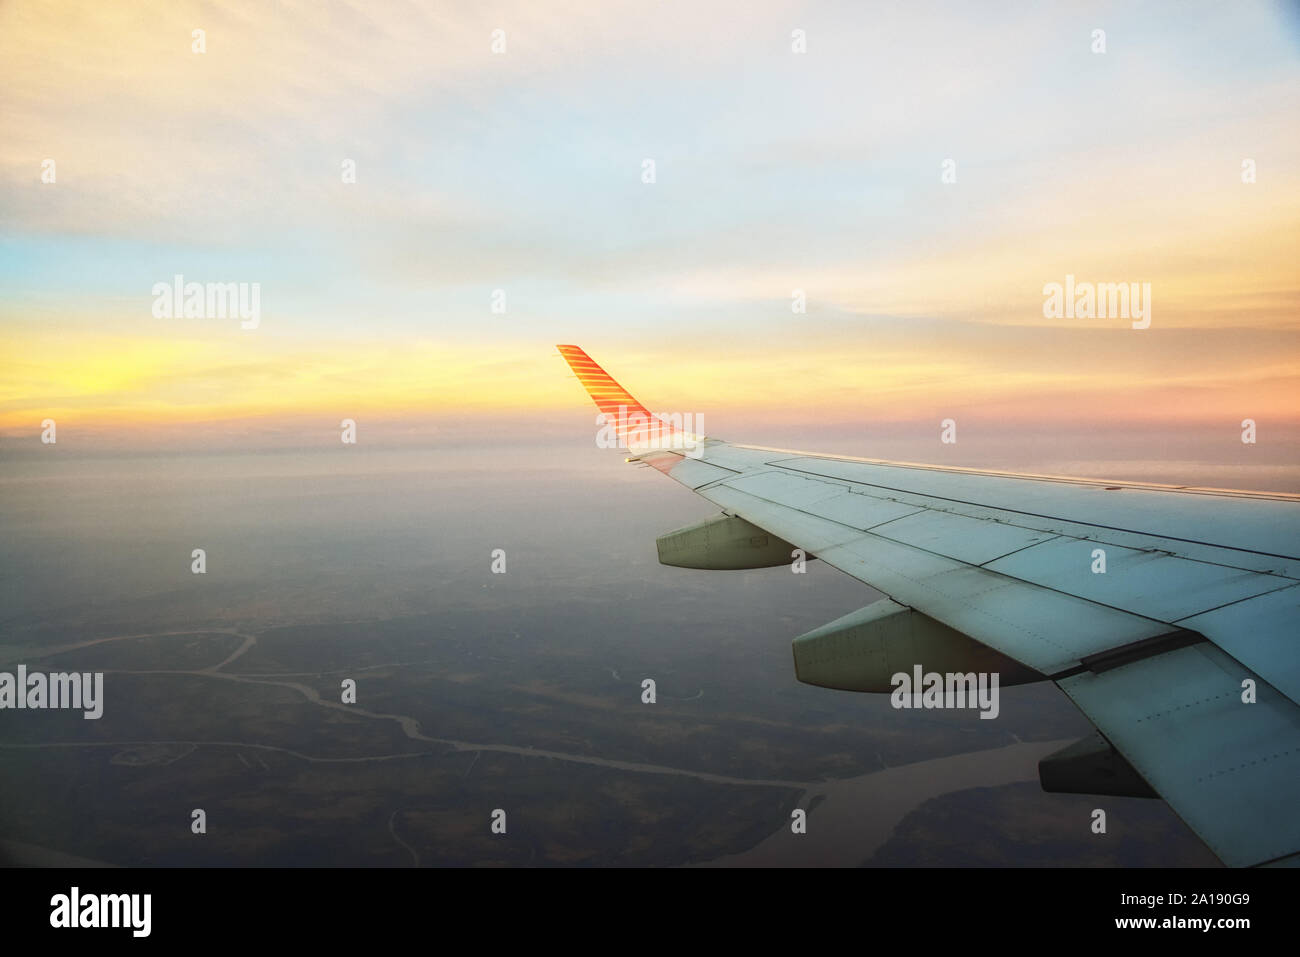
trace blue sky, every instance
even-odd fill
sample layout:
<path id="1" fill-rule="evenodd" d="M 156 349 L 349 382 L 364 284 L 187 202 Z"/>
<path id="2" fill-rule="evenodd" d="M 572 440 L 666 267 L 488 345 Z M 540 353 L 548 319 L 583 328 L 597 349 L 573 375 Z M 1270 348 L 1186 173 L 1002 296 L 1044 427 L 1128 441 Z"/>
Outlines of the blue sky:
<path id="1" fill-rule="evenodd" d="M 157 383 L 193 375 L 212 415 L 250 415 L 250 383 L 261 383 L 260 407 L 330 405 L 339 382 L 352 397 L 385 380 L 369 404 L 397 410 L 560 402 L 528 359 L 558 340 L 616 351 L 635 371 L 671 365 L 674 379 L 786 410 L 800 393 L 787 383 L 766 392 L 727 385 L 812 368 L 839 399 L 915 410 L 918 380 L 956 402 L 1026 404 L 1093 388 L 1099 417 L 1136 407 L 1212 417 L 1242 406 L 1281 416 L 1297 380 L 1296 236 L 1300 234 L 1300 53 L 1296 18 L 1279 4 L 609 4 L 279 3 L 6 4 L 0 11 L 0 209 L 0 341 L 15 360 L 0 396 L 0 428 L 22 428 L 56 397 L 80 396 L 64 413 L 117 420 L 170 414 Z M 1123 361 L 1126 322 L 1061 324 L 1041 316 L 1042 286 L 1069 274 L 1098 281 L 1153 282 L 1158 335 L 1192 328 L 1207 334 L 1178 338 L 1182 375 L 1137 344 Z M 158 324 L 148 314 L 153 284 L 180 273 L 190 280 L 260 282 L 265 316 L 254 340 L 216 322 Z M 505 364 L 515 371 L 487 395 L 473 370 Z M 435 362 L 455 386 L 426 392 L 419 363 Z M 1228 351 L 1209 330 L 1234 328 L 1239 348 Z M 490 313 L 493 289 L 506 290 L 507 315 Z M 792 290 L 806 291 L 807 314 L 790 312 Z M 43 160 L 57 161 L 57 183 L 40 182 Z M 1257 183 L 1240 182 L 1244 158 L 1258 164 Z M 806 31 L 807 53 L 791 52 L 791 31 Z M 492 53 L 492 30 L 506 30 L 506 52 Z M 941 163 L 956 161 L 956 183 L 941 183 Z M 357 183 L 342 182 L 343 160 L 357 162 Z M 656 161 L 656 183 L 640 181 L 644 159 Z M 193 29 L 205 29 L 205 53 L 191 50 Z M 1093 29 L 1105 29 L 1106 52 L 1093 53 Z M 1204 387 L 1189 407 L 1186 376 Z M 1014 338 L 978 329 L 1017 326 Z M 82 352 L 64 361 L 70 336 Z M 1078 422 L 1085 406 L 1059 410 Z M 1093 347 L 1076 333 L 1096 327 Z"/>

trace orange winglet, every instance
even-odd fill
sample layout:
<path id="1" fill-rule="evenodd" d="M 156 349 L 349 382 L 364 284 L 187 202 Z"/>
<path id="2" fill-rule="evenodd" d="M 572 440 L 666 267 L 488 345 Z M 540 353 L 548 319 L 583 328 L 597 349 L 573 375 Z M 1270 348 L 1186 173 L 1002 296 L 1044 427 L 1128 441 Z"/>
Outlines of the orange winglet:
<path id="1" fill-rule="evenodd" d="M 558 345 L 557 348 L 604 417 L 606 424 L 614 429 L 622 448 L 659 448 L 671 445 L 671 439 L 680 432 L 671 424 L 653 415 L 577 345 Z"/>

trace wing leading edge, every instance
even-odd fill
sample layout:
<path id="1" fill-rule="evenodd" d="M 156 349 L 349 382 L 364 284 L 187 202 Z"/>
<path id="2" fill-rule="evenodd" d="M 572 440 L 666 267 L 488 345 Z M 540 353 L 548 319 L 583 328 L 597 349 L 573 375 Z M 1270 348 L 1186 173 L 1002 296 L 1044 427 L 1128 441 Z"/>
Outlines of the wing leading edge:
<path id="1" fill-rule="evenodd" d="M 1300 864 L 1300 658 L 1295 623 L 1300 617 L 1300 498 L 1289 496 L 985 472 L 775 450 L 705 439 L 688 455 L 663 431 L 630 433 L 638 457 L 720 507 L 719 519 L 665 535 L 670 563 L 703 569 L 771 566 L 789 545 L 883 592 L 890 599 L 795 640 L 798 677 L 832 687 L 875 690 L 873 675 L 923 653 L 925 670 L 966 671 L 998 661 L 1019 680 L 1052 679 L 1104 735 L 1101 749 L 1077 747 L 1043 768 L 1044 786 L 1092 793 L 1139 794 L 1146 790 L 1123 782 L 1140 775 L 1228 865 Z M 607 419 L 631 409 L 654 418 L 577 346 L 560 346 L 561 353 Z"/>

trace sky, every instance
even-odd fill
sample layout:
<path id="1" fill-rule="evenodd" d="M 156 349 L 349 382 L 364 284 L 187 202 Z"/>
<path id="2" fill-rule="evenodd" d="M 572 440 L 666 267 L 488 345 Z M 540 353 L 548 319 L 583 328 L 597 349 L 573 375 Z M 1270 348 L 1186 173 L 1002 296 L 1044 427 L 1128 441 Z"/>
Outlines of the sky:
<path id="1" fill-rule="evenodd" d="M 0 2 L 0 449 L 33 446 L 47 417 L 66 435 L 142 445 L 217 434 L 251 445 L 295 434 L 335 434 L 343 416 L 382 424 L 387 436 L 424 435 L 422 422 L 469 428 L 493 421 L 591 429 L 585 398 L 552 347 L 577 342 L 652 409 L 700 413 L 729 437 L 754 439 L 810 421 L 938 430 L 938 418 L 1124 435 L 1175 426 L 1236 443 L 1242 418 L 1259 421 L 1261 441 L 1300 430 L 1300 15 L 1288 4 L 746 3 L 157 2 Z M 1139 329 L 1127 318 L 1046 318 L 1044 286 L 1070 275 L 1083 282 L 1150 283 L 1150 327 Z M 185 281 L 259 284 L 260 321 L 155 316 L 155 284 Z"/>

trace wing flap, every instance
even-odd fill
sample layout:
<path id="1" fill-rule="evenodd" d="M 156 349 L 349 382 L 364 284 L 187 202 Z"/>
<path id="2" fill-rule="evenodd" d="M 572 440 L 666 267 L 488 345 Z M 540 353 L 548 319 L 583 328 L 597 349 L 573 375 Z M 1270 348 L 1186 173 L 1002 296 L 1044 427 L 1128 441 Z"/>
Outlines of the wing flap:
<path id="1" fill-rule="evenodd" d="M 1271 683 L 1295 702 L 1300 703 L 1300 621 L 1300 586 L 1292 586 L 1182 620 L 1181 625 L 1202 634 L 1246 665 L 1267 677 Z"/>
<path id="2" fill-rule="evenodd" d="M 1085 672 L 1057 682 L 1115 747 L 1225 863 L 1239 867 L 1264 863 L 1300 851 L 1300 816 L 1296 812 L 1297 783 L 1300 777 L 1300 707 L 1210 642 L 1199 643 L 1098 673 Z M 1256 681 L 1257 703 L 1242 703 L 1243 679 Z"/>

